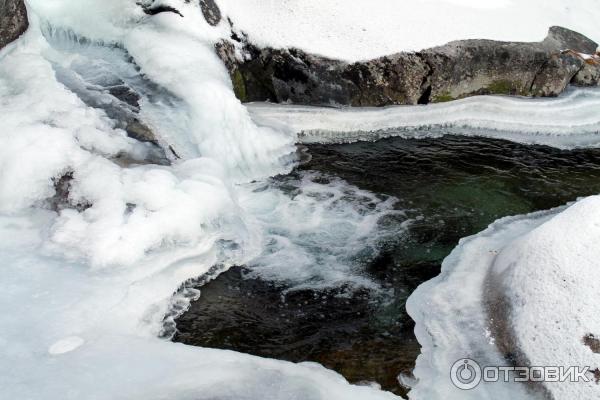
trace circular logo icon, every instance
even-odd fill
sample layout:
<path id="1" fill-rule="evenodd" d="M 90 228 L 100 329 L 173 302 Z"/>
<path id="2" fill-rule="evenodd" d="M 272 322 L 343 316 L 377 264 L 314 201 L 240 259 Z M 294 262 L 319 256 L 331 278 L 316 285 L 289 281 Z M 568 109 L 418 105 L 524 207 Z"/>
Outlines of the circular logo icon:
<path id="1" fill-rule="evenodd" d="M 471 390 L 478 386 L 482 379 L 482 372 L 478 363 L 471 359 L 461 359 L 454 363 L 451 369 L 451 382 L 458 388 L 464 390 Z"/>

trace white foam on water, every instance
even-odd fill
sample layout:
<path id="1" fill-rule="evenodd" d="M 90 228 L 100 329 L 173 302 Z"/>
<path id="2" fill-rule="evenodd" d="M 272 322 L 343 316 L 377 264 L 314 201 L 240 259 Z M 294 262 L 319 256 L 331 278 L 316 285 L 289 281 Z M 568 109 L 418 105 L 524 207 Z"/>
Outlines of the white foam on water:
<path id="1" fill-rule="evenodd" d="M 379 196 L 352 186 L 340 179 L 311 171 L 269 182 L 252 185 L 253 191 L 241 199 L 242 203 L 249 199 L 248 211 L 257 218 L 264 240 L 262 253 L 247 264 L 251 267 L 250 275 L 277 282 L 285 282 L 289 288 L 299 289 L 308 287 L 315 289 L 347 285 L 378 290 L 379 286 L 364 273 L 364 266 L 377 257 L 380 247 L 387 243 L 400 240 L 407 225 L 411 222 L 401 210 L 395 209 L 396 199 L 386 196 Z"/>

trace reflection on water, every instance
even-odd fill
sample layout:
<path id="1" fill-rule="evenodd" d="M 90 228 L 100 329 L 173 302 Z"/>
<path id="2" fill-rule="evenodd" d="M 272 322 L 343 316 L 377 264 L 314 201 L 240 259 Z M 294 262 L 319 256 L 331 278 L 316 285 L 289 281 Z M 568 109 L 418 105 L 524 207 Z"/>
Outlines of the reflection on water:
<path id="1" fill-rule="evenodd" d="M 398 197 L 398 204 L 413 221 L 405 235 L 384 245 L 381 254 L 364 266 L 366 276 L 389 290 L 375 294 L 366 289 L 349 291 L 344 288 L 315 291 L 308 289 L 288 291 L 284 283 L 267 282 L 245 272 L 244 268 L 234 268 L 201 288 L 201 298 L 192 304 L 190 310 L 178 319 L 176 341 L 201 346 L 231 349 L 256 355 L 295 361 L 316 361 L 339 372 L 352 382 L 376 382 L 384 388 L 399 394 L 405 393 L 396 378 L 399 373 L 411 371 L 420 349 L 413 334 L 413 324 L 404 309 L 406 298 L 421 283 L 437 275 L 442 260 L 456 245 L 459 239 L 480 232 L 491 222 L 501 217 L 555 207 L 583 196 L 600 193 L 600 149 L 564 151 L 542 146 L 526 146 L 501 140 L 448 136 L 435 139 L 411 140 L 396 138 L 376 142 L 338 145 L 313 145 L 308 148 L 313 160 L 301 168 L 339 177 L 362 189 Z"/>

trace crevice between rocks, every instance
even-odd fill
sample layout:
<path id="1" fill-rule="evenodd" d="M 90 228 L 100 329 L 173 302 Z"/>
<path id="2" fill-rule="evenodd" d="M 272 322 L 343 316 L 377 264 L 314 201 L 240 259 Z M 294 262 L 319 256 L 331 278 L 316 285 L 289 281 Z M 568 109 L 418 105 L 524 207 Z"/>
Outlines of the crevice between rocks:
<path id="1" fill-rule="evenodd" d="M 418 57 L 428 66 L 428 71 L 423 78 L 421 86 L 421 91 L 422 89 L 421 95 L 418 100 L 416 104 L 422 105 L 426 105 L 431 103 L 431 97 L 433 88 L 432 85 L 432 77 L 435 71 L 434 67 L 424 55 L 420 53 L 415 53 L 417 57 Z"/>

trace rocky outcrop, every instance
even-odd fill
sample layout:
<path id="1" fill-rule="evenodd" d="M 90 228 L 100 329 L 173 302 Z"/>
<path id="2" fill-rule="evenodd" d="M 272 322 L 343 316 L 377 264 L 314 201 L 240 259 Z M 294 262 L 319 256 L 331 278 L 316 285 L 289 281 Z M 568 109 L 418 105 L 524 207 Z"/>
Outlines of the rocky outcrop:
<path id="1" fill-rule="evenodd" d="M 577 86 L 589 87 L 592 86 L 600 86 L 600 55 L 598 56 L 586 58 L 583 68 L 577 73 L 573 79 L 572 83 Z"/>
<path id="2" fill-rule="evenodd" d="M 363 62 L 349 63 L 306 53 L 297 49 L 259 49 L 238 35 L 232 35 L 232 40 L 217 44 L 217 52 L 229 70 L 236 93 L 242 101 L 256 101 L 289 102 L 300 104 L 333 104 L 357 106 L 381 106 L 395 104 L 423 104 L 447 101 L 480 94 L 498 94 L 549 97 L 561 94 L 571 82 L 581 86 L 598 86 L 599 65 L 594 57 L 580 54 L 593 54 L 599 45 L 579 33 L 558 27 L 551 27 L 545 41 L 534 43 L 502 42 L 487 40 L 471 40 L 457 41 L 419 52 L 404 52 Z"/>
<path id="3" fill-rule="evenodd" d="M 247 61 L 238 62 L 235 47 L 229 42 L 222 42 L 217 45 L 217 52 L 229 69 L 236 94 L 242 101 L 256 101 L 291 102 L 301 104 L 347 104 L 357 106 L 382 106 L 388 104 L 416 104 L 422 95 L 424 77 L 429 74 L 429 66 L 416 54 L 402 53 L 365 62 L 351 64 L 314 55 L 295 49 L 259 49 L 250 45 L 245 45 L 244 51 L 248 57 Z"/>
<path id="4" fill-rule="evenodd" d="M 23 0 L 0 0 L 0 49 L 1 49 L 24 33 L 28 27 L 27 11 Z"/>
<path id="5" fill-rule="evenodd" d="M 547 48 L 551 50 L 555 49 L 564 50 L 568 50 L 568 49 L 580 52 L 586 54 L 594 54 L 598 48 L 598 44 L 580 33 L 561 27 L 555 26 L 550 28 L 547 36 L 542 43 Z"/>

